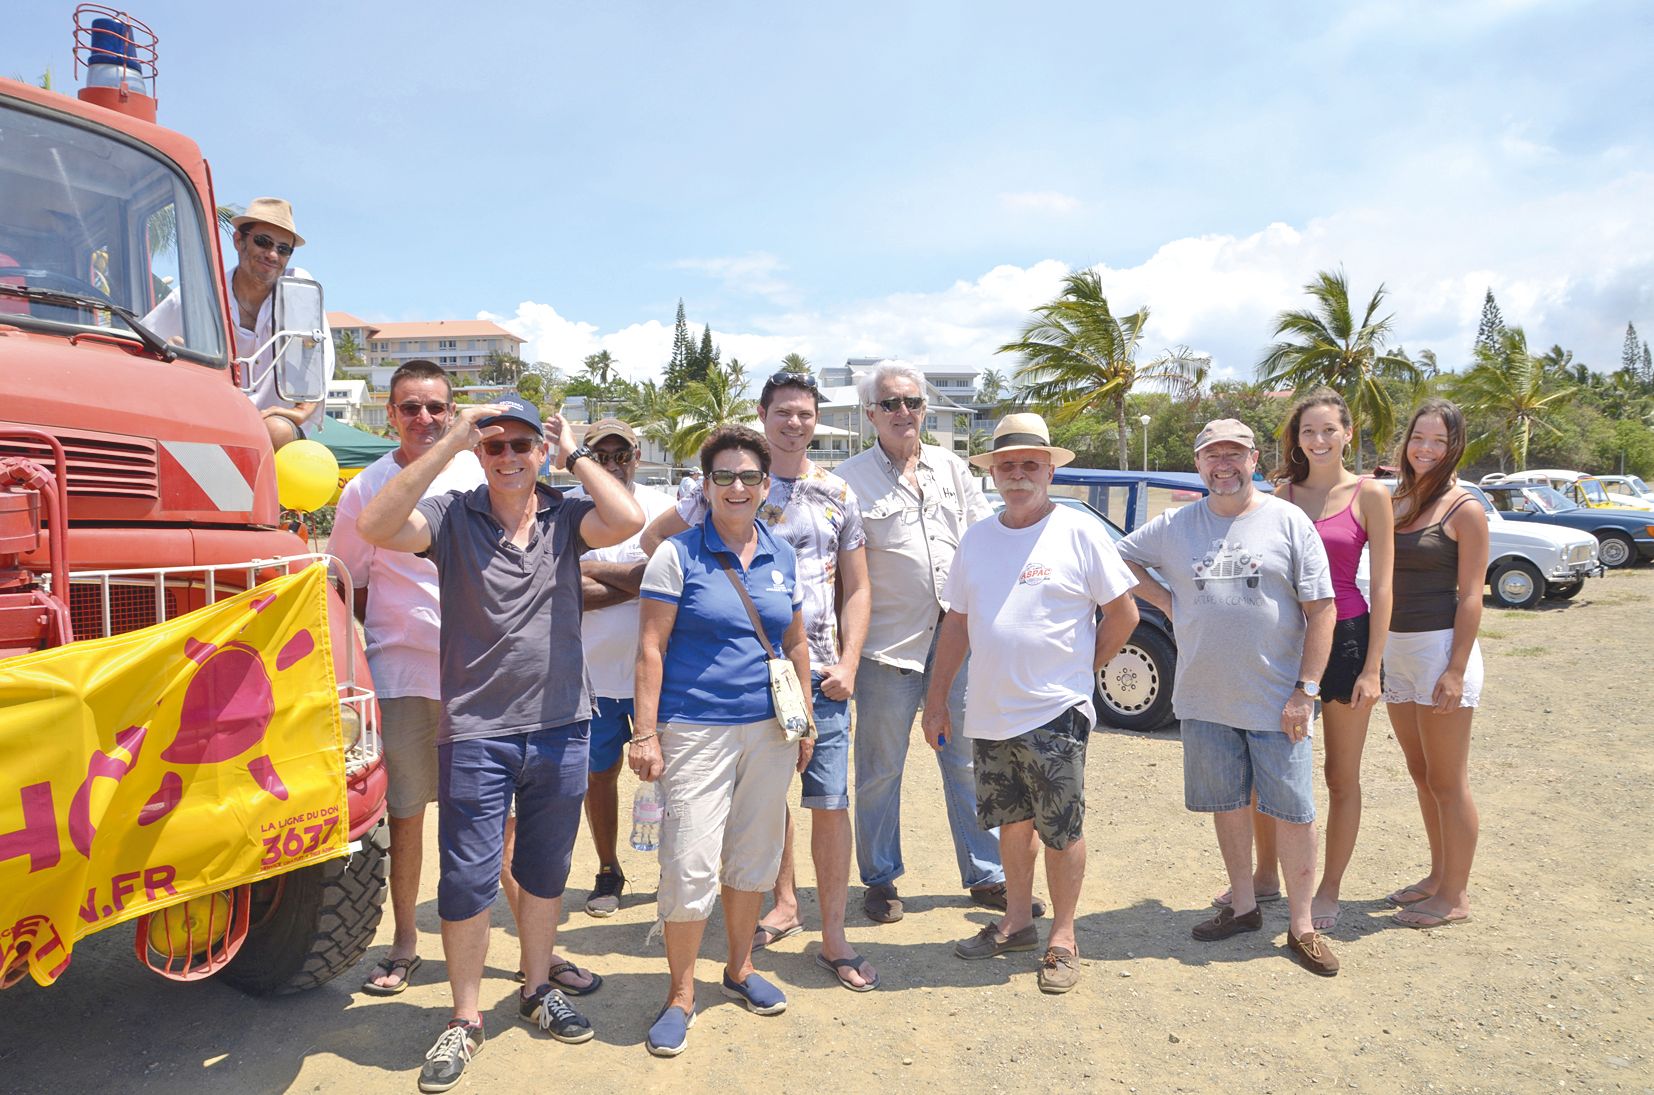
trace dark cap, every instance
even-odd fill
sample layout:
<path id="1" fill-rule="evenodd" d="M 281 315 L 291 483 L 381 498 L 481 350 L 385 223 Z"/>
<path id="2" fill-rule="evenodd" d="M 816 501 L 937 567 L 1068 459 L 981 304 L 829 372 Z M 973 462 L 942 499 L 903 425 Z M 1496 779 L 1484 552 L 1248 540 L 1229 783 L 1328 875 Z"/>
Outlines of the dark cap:
<path id="1" fill-rule="evenodd" d="M 499 424 L 506 420 L 513 420 L 528 425 L 543 436 L 543 427 L 538 408 L 533 404 L 515 395 L 506 395 L 494 401 L 499 406 L 503 408 L 500 412 L 479 421 L 478 426 L 483 427 Z"/>

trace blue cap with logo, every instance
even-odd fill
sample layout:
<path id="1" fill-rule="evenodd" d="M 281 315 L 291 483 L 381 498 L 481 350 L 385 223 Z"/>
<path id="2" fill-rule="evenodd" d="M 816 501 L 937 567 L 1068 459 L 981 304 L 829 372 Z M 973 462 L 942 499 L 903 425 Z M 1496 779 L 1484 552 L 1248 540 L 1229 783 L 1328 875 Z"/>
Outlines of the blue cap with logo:
<path id="1" fill-rule="evenodd" d="M 539 412 L 535 405 L 515 395 L 506 395 L 494 401 L 498 406 L 503 408 L 501 412 L 481 420 L 478 425 L 482 427 L 499 424 L 506 420 L 512 420 L 524 423 L 543 435 L 543 427 Z"/>

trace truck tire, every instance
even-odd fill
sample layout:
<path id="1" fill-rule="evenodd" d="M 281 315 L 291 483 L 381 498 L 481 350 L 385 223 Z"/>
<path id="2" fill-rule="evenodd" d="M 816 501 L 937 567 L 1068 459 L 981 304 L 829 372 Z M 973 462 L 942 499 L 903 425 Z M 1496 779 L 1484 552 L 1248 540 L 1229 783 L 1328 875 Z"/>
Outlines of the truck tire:
<path id="1" fill-rule="evenodd" d="M 1603 532 L 1597 534 L 1599 541 L 1599 559 L 1605 567 L 1615 568 L 1628 566 L 1636 560 L 1636 549 L 1632 540 L 1623 534 L 1615 532 Z"/>
<path id="2" fill-rule="evenodd" d="M 382 819 L 363 835 L 360 849 L 349 856 L 291 872 L 254 884 L 251 923 L 244 945 L 220 976 L 236 987 L 253 995 L 286 995 L 318 986 L 357 965 L 372 941 L 381 918 L 385 898 L 388 851 L 388 823 Z"/>
<path id="3" fill-rule="evenodd" d="M 1100 722 L 1123 729 L 1144 732 L 1158 729 L 1171 720 L 1172 694 L 1176 663 L 1176 647 L 1158 628 L 1140 623 L 1119 654 L 1096 674 L 1097 685 L 1095 702 Z"/>
<path id="4" fill-rule="evenodd" d="M 1539 603 L 1545 592 L 1545 583 L 1537 567 L 1525 560 L 1517 559 L 1508 559 L 1497 565 L 1489 579 L 1489 585 L 1494 602 L 1501 608 L 1531 608 Z"/>

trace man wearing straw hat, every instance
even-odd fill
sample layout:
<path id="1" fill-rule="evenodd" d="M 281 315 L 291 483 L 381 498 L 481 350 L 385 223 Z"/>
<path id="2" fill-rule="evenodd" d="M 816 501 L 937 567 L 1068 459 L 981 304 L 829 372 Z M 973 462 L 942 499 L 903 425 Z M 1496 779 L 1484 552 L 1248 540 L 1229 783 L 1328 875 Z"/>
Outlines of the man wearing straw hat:
<path id="1" fill-rule="evenodd" d="M 269 341 L 273 334 L 274 289 L 281 276 L 311 278 L 304 269 L 288 266 L 288 258 L 306 241 L 297 232 L 290 203 L 275 197 L 259 197 L 250 202 L 245 212 L 232 220 L 234 246 L 238 261 L 230 277 L 237 357 L 246 357 Z M 318 427 L 324 407 L 320 402 L 295 403 L 281 398 L 276 389 L 273 353 L 266 348 L 252 366 L 253 386 L 249 394 L 262 415 L 273 449 L 279 449 Z M 184 336 L 181 295 L 175 292 L 160 303 L 143 321 L 162 337 L 180 343 Z M 332 380 L 335 364 L 335 348 L 323 316 L 325 381 Z"/>
<path id="2" fill-rule="evenodd" d="M 1097 715 L 1093 705 L 1096 671 L 1118 654 L 1140 618 L 1131 590 L 1137 584 L 1100 523 L 1050 500 L 1053 471 L 1073 460 L 1073 451 L 1051 445 L 1045 421 L 1037 413 L 1006 414 L 995 429 L 991 451 L 969 458 L 972 465 L 990 473 L 1006 504 L 996 518 L 974 524 L 964 533 L 943 593 L 950 608 L 942 624 L 922 722 L 927 741 L 935 750 L 960 730 L 973 746 L 977 818 L 983 830 L 998 827 L 1008 906 L 1003 916 L 954 948 L 956 956 L 973 961 L 1038 947 L 1032 889 L 1037 845 L 1043 843 L 1053 920 L 1037 982 L 1044 993 L 1068 992 L 1078 982 L 1079 966 L 1074 920 L 1085 867 L 1083 828 L 1086 742 Z M 949 688 L 969 649 L 993 653 L 974 660 L 963 728 L 952 727 L 947 698 Z"/>

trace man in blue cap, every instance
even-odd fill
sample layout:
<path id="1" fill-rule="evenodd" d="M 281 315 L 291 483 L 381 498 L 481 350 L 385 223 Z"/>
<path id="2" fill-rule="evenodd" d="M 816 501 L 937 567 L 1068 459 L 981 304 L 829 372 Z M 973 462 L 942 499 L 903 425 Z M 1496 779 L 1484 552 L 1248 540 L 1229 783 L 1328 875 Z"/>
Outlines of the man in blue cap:
<path id="1" fill-rule="evenodd" d="M 595 992 L 602 979 L 555 956 L 556 929 L 586 786 L 591 705 L 582 649 L 580 555 L 588 549 L 615 545 L 640 531 L 644 514 L 629 491 L 578 446 L 560 414 L 543 423 L 535 406 L 513 395 L 495 404 L 461 408 L 444 438 L 392 479 L 364 508 L 357 522 L 361 538 L 381 548 L 419 553 L 437 564 L 442 620 L 439 660 L 444 711 L 438 738 L 439 882 L 438 909 L 453 1000 L 453 1018 L 427 1055 L 420 1077 L 420 1090 L 437 1093 L 453 1086 L 484 1041 L 478 999 L 488 946 L 490 908 L 499 887 L 505 819 L 515 799 L 517 835 L 511 870 L 521 890 L 518 919 L 526 983 L 519 1001 L 519 1016 L 565 1042 L 587 1042 L 594 1029 L 563 997 Z M 473 447 L 487 479 L 482 487 L 423 499 L 427 486 L 455 454 Z M 586 498 L 568 497 L 536 480 L 549 452 L 583 486 Z"/>

